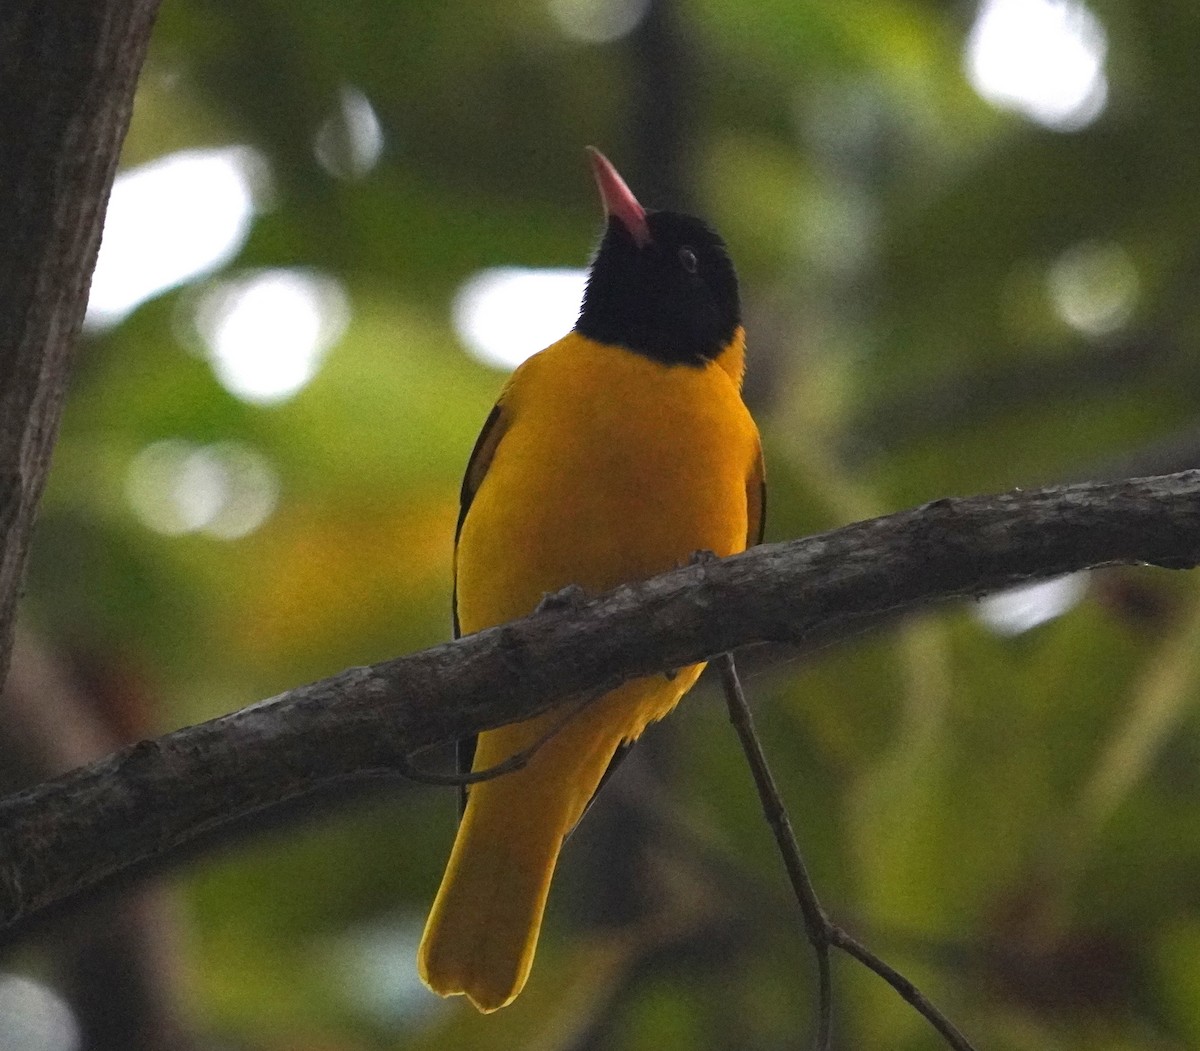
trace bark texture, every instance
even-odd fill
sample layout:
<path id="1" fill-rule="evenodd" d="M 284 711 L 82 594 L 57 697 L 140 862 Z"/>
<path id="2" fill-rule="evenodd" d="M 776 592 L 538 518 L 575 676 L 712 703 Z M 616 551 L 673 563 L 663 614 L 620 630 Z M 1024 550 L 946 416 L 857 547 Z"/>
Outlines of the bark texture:
<path id="1" fill-rule="evenodd" d="M 11 935 L 42 912 L 123 873 L 169 858 L 208 833 L 292 799 L 354 778 L 396 774 L 413 751 L 534 715 L 566 697 L 591 695 L 631 677 L 681 666 L 758 641 L 824 644 L 857 633 L 879 620 L 947 599 L 971 596 L 1103 565 L 1144 563 L 1180 570 L 1200 562 L 1200 470 L 1162 477 L 945 500 L 808 538 L 757 548 L 721 562 L 700 562 L 592 599 L 553 598 L 524 619 L 376 666 L 353 668 L 214 720 L 135 745 L 73 772 L 0 801 L 0 926 Z"/>
<path id="2" fill-rule="evenodd" d="M 13 623 L 31 532 L 57 432 L 69 376 L 71 351 L 83 316 L 109 194 L 158 0 L 5 0 L 0 6 L 0 281 L 0 682 L 7 672 Z"/>

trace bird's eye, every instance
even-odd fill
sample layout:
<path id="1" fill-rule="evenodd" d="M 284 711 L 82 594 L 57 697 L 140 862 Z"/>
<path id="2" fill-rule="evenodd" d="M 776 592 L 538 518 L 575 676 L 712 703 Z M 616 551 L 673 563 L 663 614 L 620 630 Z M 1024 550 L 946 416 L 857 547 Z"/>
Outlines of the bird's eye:
<path id="1" fill-rule="evenodd" d="M 678 256 L 681 264 L 688 273 L 696 273 L 698 266 L 698 260 L 695 251 L 689 246 L 684 246 L 679 249 Z"/>

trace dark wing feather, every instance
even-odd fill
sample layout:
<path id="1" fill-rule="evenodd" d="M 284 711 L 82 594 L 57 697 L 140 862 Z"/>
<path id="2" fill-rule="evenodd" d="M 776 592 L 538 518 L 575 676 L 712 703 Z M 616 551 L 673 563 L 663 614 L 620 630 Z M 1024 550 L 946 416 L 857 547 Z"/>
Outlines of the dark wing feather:
<path id="1" fill-rule="evenodd" d="M 767 502 L 765 475 L 761 446 L 759 446 L 757 457 L 747 481 L 747 516 L 748 520 L 747 537 L 747 547 L 755 546 L 762 543 L 765 531 Z"/>
<path id="2" fill-rule="evenodd" d="M 618 745 L 607 767 L 591 797 L 581 813 L 579 818 L 568 834 L 572 834 L 594 804 L 600 792 L 608 782 L 621 763 L 630 752 L 636 741 L 625 741 Z"/>
<path id="3" fill-rule="evenodd" d="M 493 459 L 496 448 L 509 422 L 498 402 L 489 415 L 476 441 L 466 469 L 460 493 L 460 509 L 455 532 L 455 563 L 452 596 L 453 637 L 460 638 L 461 632 L 457 603 L 457 549 L 463 526 L 475 495 Z M 471 771 L 477 740 L 475 735 L 458 740 L 456 749 L 458 774 L 465 774 Z M 459 790 L 459 812 L 460 820 L 466 805 L 467 788 L 463 785 Z"/>

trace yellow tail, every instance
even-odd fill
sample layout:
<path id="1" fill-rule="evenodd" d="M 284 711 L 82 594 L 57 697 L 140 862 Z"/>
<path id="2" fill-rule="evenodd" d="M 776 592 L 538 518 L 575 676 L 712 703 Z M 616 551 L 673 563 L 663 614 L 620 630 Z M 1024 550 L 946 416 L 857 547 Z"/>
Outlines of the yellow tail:
<path id="1" fill-rule="evenodd" d="M 459 832 L 420 945 L 417 964 L 422 981 L 441 996 L 464 994 L 480 1011 L 491 1012 L 509 1004 L 521 992 L 530 971 L 549 888 L 563 840 L 581 816 L 620 742 L 636 738 L 647 723 L 667 713 L 698 676 L 701 666 L 682 670 L 672 681 L 659 677 L 631 682 L 583 710 L 538 751 L 524 769 L 472 786 Z M 543 717 L 480 735 L 474 768 L 492 767 L 538 739 L 561 714 L 553 712 Z"/>

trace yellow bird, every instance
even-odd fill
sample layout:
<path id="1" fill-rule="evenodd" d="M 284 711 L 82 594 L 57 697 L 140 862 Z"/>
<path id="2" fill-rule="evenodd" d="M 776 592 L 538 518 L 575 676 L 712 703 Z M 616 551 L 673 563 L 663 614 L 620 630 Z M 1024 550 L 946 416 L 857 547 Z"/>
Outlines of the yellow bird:
<path id="1" fill-rule="evenodd" d="M 463 483 L 456 541 L 454 606 L 456 634 L 470 633 L 529 614 L 546 595 L 573 584 L 595 594 L 685 564 L 697 550 L 728 556 L 760 541 L 766 500 L 759 433 L 741 398 L 745 345 L 735 271 L 721 238 L 699 219 L 673 212 L 644 210 L 610 162 L 593 149 L 592 164 L 606 213 L 606 231 L 591 265 L 579 321 L 571 332 L 521 365 L 507 382 L 477 441 Z M 470 786 L 453 850 L 419 947 L 418 966 L 423 981 L 440 996 L 463 994 L 482 1012 L 495 1011 L 515 999 L 529 975 L 552 876 L 561 847 L 612 766 L 649 723 L 664 717 L 695 682 L 704 665 L 693 665 L 672 676 L 658 675 L 630 681 L 587 707 L 538 750 L 524 769 Z M 561 714 L 555 712 L 460 743 L 460 768 L 480 770 L 498 763 L 536 741 Z"/>

